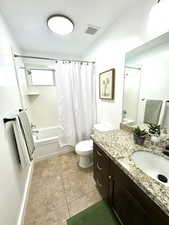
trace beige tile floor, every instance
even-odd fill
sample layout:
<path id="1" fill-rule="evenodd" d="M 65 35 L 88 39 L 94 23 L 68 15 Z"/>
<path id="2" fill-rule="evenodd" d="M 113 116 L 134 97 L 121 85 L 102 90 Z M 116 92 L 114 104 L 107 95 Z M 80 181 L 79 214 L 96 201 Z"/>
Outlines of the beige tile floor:
<path id="1" fill-rule="evenodd" d="M 83 170 L 78 167 L 78 156 L 72 152 L 67 154 L 53 157 L 47 160 L 36 163 L 34 169 L 33 176 L 28 204 L 26 212 L 25 221 L 24 225 L 67 225 L 66 220 L 70 217 L 101 200 L 101 198 L 97 190 L 94 182 L 92 169 Z"/>

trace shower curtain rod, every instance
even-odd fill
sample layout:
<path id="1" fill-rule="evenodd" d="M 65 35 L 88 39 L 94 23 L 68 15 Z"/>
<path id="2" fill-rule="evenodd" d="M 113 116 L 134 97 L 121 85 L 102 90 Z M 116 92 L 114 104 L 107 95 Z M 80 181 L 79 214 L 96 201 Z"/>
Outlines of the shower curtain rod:
<path id="1" fill-rule="evenodd" d="M 86 61 L 76 60 L 64 59 L 66 60 L 60 59 L 50 58 L 44 57 L 40 57 L 30 56 L 20 55 L 14 54 L 14 57 L 17 58 L 17 57 L 21 58 L 34 59 L 39 59 L 46 60 L 57 61 L 55 62 L 60 61 L 61 61 L 65 62 L 63 61 L 74 62 L 89 63 L 93 63 L 93 64 L 96 62 L 92 61 Z"/>

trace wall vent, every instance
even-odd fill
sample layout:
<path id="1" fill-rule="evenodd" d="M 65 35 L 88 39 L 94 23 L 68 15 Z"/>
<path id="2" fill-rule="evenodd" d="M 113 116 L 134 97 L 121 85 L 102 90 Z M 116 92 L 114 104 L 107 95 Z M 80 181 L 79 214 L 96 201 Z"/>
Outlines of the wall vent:
<path id="1" fill-rule="evenodd" d="M 86 33 L 92 35 L 96 34 L 96 33 L 99 29 L 100 28 L 95 26 L 89 25 L 88 26 L 85 32 Z"/>

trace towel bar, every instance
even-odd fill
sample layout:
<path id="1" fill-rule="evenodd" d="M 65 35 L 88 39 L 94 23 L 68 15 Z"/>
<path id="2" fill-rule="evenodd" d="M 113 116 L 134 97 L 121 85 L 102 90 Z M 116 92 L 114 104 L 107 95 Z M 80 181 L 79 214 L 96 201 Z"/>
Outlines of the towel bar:
<path id="1" fill-rule="evenodd" d="M 17 119 L 15 118 L 4 118 L 3 121 L 5 123 L 12 121 L 15 121 Z"/>
<path id="2" fill-rule="evenodd" d="M 15 121 L 17 119 L 15 118 L 4 118 L 3 121 L 5 123 L 12 121 Z M 19 109 L 19 112 L 22 112 L 23 110 L 24 109 Z"/>

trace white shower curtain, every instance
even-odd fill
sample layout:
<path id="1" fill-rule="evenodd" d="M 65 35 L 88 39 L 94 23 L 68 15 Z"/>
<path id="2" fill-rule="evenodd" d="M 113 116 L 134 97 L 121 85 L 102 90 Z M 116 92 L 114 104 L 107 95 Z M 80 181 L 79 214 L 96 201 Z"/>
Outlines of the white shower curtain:
<path id="1" fill-rule="evenodd" d="M 96 84 L 95 73 L 95 67 L 93 63 L 85 64 L 87 63 L 80 63 L 74 62 L 68 63 L 58 62 L 55 66 L 55 76 L 57 96 L 57 104 L 59 115 L 59 123 L 64 127 L 64 133 L 63 137 L 61 141 L 62 146 L 65 145 L 70 145 L 74 146 L 78 142 L 82 140 L 89 139 L 92 131 L 93 126 L 96 121 L 96 95 L 95 88 Z"/>

